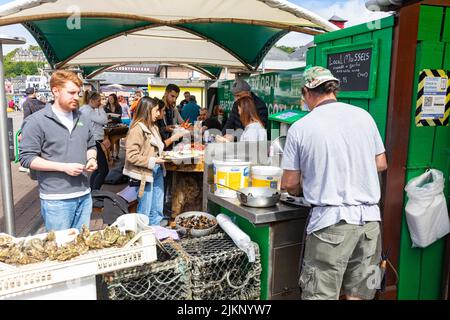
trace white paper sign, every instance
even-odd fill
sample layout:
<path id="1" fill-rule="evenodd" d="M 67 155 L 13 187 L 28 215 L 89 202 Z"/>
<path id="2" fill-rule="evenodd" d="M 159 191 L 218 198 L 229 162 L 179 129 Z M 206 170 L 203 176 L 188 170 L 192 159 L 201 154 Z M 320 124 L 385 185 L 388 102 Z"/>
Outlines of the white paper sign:
<path id="1" fill-rule="evenodd" d="M 425 77 L 424 90 L 422 105 L 421 119 L 437 119 L 444 118 L 445 106 L 447 87 L 448 77 Z"/>

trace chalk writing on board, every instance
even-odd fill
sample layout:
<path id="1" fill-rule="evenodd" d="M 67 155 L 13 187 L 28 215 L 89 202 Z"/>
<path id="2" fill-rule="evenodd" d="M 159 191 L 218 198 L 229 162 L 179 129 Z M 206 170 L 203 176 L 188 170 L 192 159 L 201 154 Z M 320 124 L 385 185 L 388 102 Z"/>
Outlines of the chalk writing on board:
<path id="1" fill-rule="evenodd" d="M 341 91 L 369 91 L 370 67 L 372 56 L 372 48 L 367 48 L 365 49 L 329 54 L 327 57 L 327 66 L 334 76 L 340 80 L 341 87 Z"/>

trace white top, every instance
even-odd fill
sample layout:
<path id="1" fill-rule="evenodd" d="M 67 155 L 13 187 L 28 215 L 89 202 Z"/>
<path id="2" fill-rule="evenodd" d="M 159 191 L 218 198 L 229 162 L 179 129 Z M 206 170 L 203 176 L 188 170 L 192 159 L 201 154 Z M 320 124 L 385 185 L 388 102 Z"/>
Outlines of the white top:
<path id="1" fill-rule="evenodd" d="M 69 131 L 71 133 L 73 129 L 73 114 L 71 111 L 67 112 L 60 111 L 55 108 L 53 104 L 52 107 L 52 109 L 55 114 L 61 122 Z"/>
<path id="2" fill-rule="evenodd" d="M 130 108 L 128 104 L 126 103 L 120 103 L 122 109 L 122 113 L 121 118 L 124 119 L 129 119 L 129 117 L 128 112 Z"/>
<path id="3" fill-rule="evenodd" d="M 258 122 L 253 122 L 255 123 L 251 123 L 245 127 L 245 129 L 240 138 L 240 141 L 267 141 L 267 132 L 265 128 Z"/>
<path id="4" fill-rule="evenodd" d="M 380 188 L 375 156 L 386 152 L 376 125 L 369 113 L 361 108 L 338 102 L 323 105 L 316 108 L 307 115 L 295 123 L 289 130 L 283 155 L 282 168 L 286 170 L 297 170 L 302 173 L 303 181 L 303 193 L 306 201 L 319 207 L 314 208 L 307 229 L 308 234 L 345 220 L 349 224 L 361 225 L 368 221 L 381 221 L 378 205 L 380 198 Z"/>

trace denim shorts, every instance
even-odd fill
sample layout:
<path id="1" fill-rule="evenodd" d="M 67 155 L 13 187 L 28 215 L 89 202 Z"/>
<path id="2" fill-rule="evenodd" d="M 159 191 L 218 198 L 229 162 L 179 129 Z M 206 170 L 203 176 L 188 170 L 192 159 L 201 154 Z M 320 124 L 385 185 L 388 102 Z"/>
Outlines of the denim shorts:
<path id="1" fill-rule="evenodd" d="M 338 299 L 341 294 L 368 300 L 373 299 L 380 279 L 381 244 L 380 227 L 379 222 L 369 222 L 363 225 L 353 225 L 342 222 L 314 232 L 307 236 L 303 263 L 299 283 L 302 290 L 302 299 Z"/>

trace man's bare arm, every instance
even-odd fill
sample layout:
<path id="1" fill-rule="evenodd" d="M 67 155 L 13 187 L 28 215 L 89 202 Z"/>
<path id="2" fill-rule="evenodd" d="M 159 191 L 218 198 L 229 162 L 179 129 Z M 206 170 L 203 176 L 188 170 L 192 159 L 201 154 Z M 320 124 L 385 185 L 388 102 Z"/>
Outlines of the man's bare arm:
<path id="1" fill-rule="evenodd" d="M 299 196 L 302 192 L 302 179 L 300 171 L 292 170 L 284 170 L 283 173 L 281 184 L 281 189 L 286 190 L 287 190 L 289 194 L 296 196 Z"/>
<path id="2" fill-rule="evenodd" d="M 384 153 L 377 155 L 375 159 L 376 160 L 376 164 L 378 172 L 384 171 L 387 170 L 388 166 L 386 156 L 386 154 Z"/>

